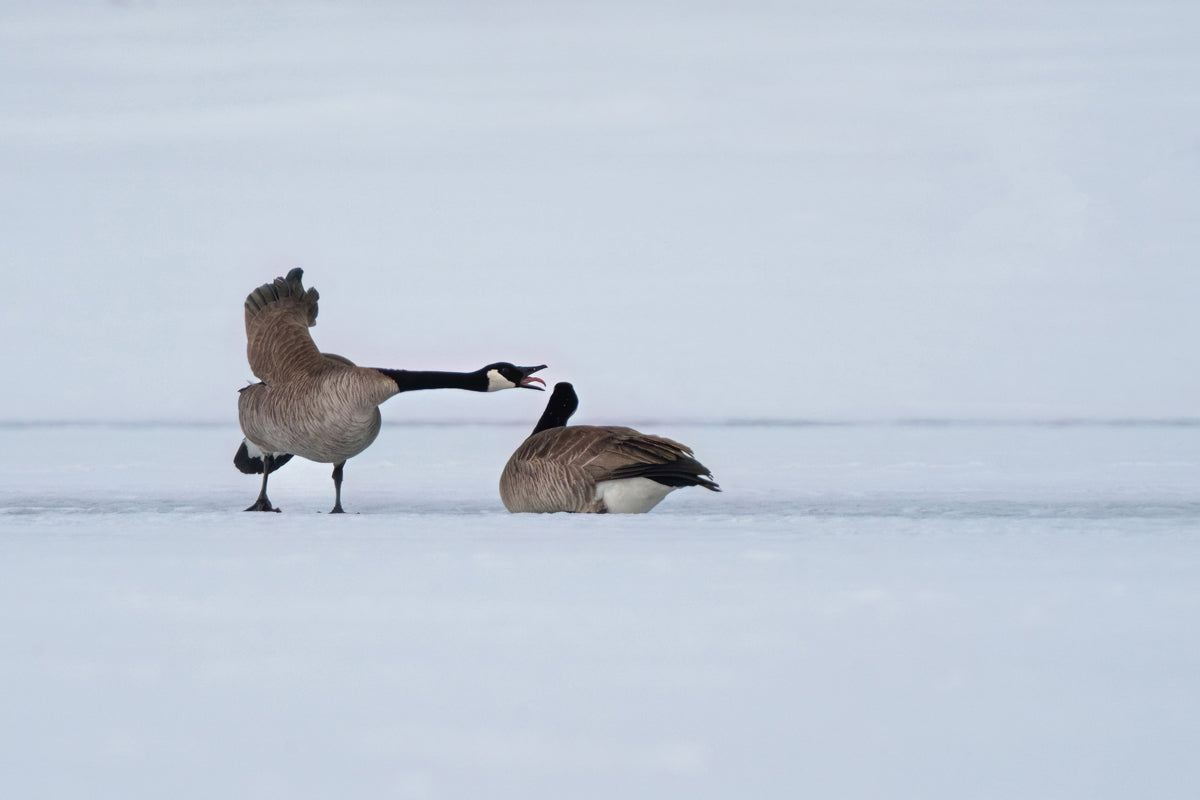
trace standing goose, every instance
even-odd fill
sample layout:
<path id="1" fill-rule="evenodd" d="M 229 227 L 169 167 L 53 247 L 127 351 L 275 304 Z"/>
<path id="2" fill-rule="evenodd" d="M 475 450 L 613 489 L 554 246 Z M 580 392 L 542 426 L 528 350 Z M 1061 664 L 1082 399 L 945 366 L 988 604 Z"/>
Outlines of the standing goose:
<path id="1" fill-rule="evenodd" d="M 413 371 L 358 367 L 343 357 L 319 352 L 308 330 L 317 319 L 319 293 L 302 285 L 303 270 L 297 268 L 250 293 L 245 302 L 248 359 L 253 373 L 262 381 L 239 390 L 239 419 L 245 438 L 233 462 L 243 473 L 264 475 L 259 497 L 246 511 L 279 511 L 267 500 L 267 476 L 296 455 L 318 462 L 334 464 L 335 503 L 331 513 L 342 513 L 341 486 L 345 461 L 366 449 L 378 435 L 382 421 L 378 405 L 397 393 L 426 389 L 452 388 L 484 392 L 520 387 L 541 390 L 542 379 L 530 376 L 546 366 L 518 367 L 506 362 L 490 364 L 472 373 Z"/>
<path id="2" fill-rule="evenodd" d="M 689 448 L 667 438 L 645 434 L 625 426 L 565 426 L 579 404 L 572 384 L 561 382 L 555 386 L 545 410 L 530 436 L 514 452 L 500 477 L 500 495 L 509 512 L 643 513 L 649 511 L 671 492 L 680 487 L 701 486 L 712 491 L 720 491 L 707 467 L 698 462 Z"/>

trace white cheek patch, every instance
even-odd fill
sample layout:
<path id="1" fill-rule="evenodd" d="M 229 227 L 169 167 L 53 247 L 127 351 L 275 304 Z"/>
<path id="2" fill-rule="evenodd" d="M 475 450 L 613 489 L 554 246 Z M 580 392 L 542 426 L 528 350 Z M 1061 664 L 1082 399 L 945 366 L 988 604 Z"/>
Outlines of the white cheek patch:
<path id="1" fill-rule="evenodd" d="M 516 388 L 516 384 L 504 377 L 496 369 L 492 369 L 487 372 L 488 384 L 487 392 L 491 392 L 506 389 Z"/>

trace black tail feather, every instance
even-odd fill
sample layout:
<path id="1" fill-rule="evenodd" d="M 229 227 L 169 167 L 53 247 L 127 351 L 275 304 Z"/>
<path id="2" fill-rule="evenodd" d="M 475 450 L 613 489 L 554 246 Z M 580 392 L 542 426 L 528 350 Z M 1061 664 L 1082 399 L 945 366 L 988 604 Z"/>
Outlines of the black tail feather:
<path id="1" fill-rule="evenodd" d="M 642 477 L 653 480 L 663 485 L 679 488 L 679 487 L 700 486 L 711 491 L 721 491 L 710 472 L 703 464 L 692 458 L 684 458 L 673 462 L 663 463 L 629 465 L 613 471 L 610 479 L 619 479 Z"/>
<path id="2" fill-rule="evenodd" d="M 243 440 L 234 457 L 234 463 L 238 470 L 245 474 L 262 474 L 264 462 L 262 453 L 256 446 L 252 455 L 250 448 L 254 446 L 249 444 L 247 440 Z M 272 473 L 285 464 L 292 458 L 293 454 L 276 454 L 270 471 Z"/>

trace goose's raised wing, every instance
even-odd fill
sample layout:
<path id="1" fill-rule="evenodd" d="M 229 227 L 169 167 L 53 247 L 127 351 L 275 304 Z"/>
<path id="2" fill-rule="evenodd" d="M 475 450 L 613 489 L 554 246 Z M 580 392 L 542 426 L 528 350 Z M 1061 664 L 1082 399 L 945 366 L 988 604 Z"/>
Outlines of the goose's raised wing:
<path id="1" fill-rule="evenodd" d="M 285 277 L 277 278 L 271 283 L 262 285 L 249 294 L 245 302 L 245 317 L 248 361 L 255 376 L 268 385 L 285 381 L 292 376 L 320 371 L 326 363 L 307 329 L 316 322 L 319 294 L 315 289 L 304 289 L 302 282 L 303 270 L 295 267 Z"/>

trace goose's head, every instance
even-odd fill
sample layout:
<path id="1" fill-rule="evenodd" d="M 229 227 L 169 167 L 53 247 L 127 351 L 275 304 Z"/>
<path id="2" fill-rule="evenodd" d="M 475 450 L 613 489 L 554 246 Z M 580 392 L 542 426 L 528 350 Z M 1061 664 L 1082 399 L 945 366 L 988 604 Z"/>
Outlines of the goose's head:
<path id="1" fill-rule="evenodd" d="M 545 382 L 540 378 L 530 376 L 534 373 L 546 368 L 546 365 L 527 367 L 516 366 L 507 362 L 500 362 L 485 366 L 481 371 L 486 376 L 488 392 L 514 388 L 524 388 L 544 391 Z"/>

